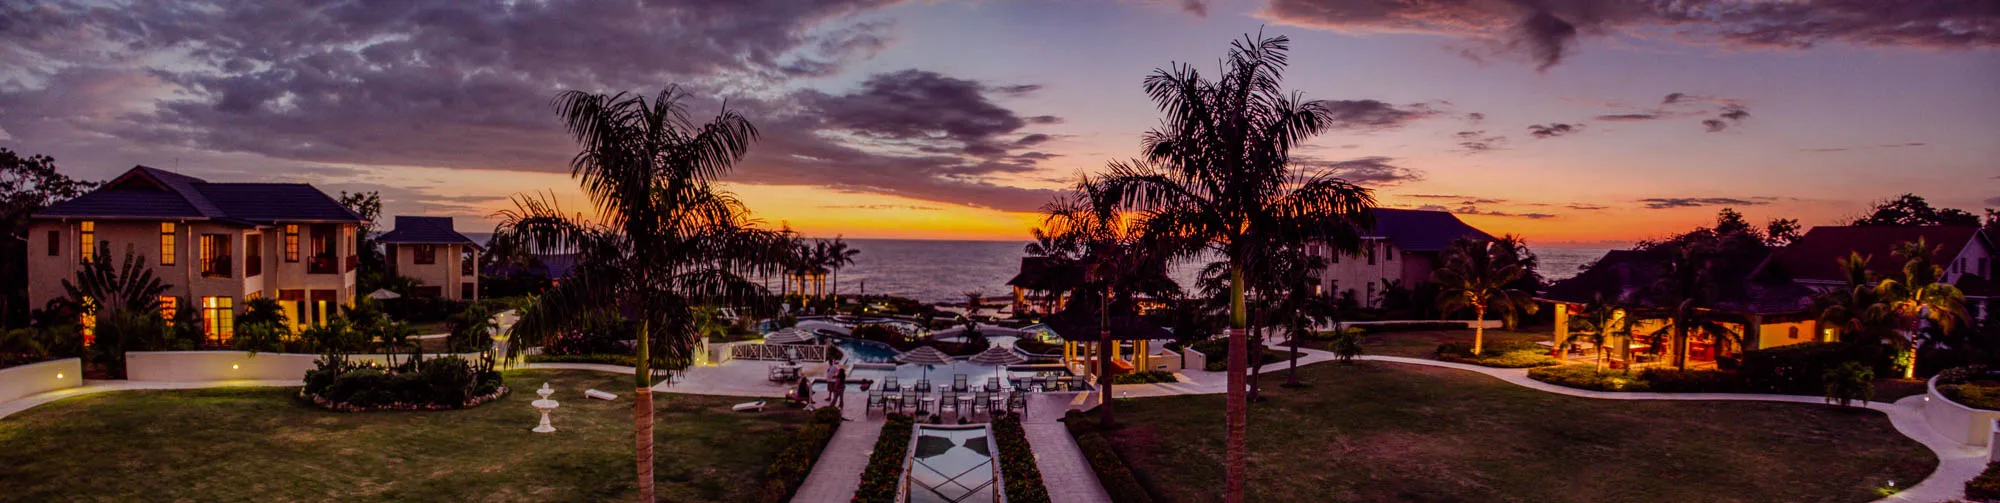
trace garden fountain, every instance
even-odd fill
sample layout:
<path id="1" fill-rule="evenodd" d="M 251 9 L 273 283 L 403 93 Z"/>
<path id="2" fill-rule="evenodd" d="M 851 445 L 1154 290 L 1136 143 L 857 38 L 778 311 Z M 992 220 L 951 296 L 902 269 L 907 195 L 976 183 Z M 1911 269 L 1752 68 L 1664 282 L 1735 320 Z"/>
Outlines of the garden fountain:
<path id="1" fill-rule="evenodd" d="M 531 402 L 531 406 L 541 411 L 541 419 L 539 425 L 530 431 L 538 433 L 548 433 L 557 431 L 551 424 L 549 415 L 551 411 L 559 407 L 559 403 L 548 398 L 555 392 L 546 381 L 536 392 L 541 398 Z"/>

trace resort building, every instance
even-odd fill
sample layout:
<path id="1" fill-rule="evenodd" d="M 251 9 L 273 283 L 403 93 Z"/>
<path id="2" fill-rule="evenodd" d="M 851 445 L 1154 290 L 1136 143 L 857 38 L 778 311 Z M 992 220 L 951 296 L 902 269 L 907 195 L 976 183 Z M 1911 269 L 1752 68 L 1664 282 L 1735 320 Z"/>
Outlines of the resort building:
<path id="1" fill-rule="evenodd" d="M 1440 266 L 1443 252 L 1457 239 L 1494 240 L 1493 236 L 1473 227 L 1446 211 L 1377 208 L 1373 210 L 1375 227 L 1362 232 L 1363 246 L 1359 253 L 1332 253 L 1332 248 L 1324 244 L 1310 245 L 1309 250 L 1313 255 L 1327 258 L 1327 267 L 1321 274 L 1322 291 L 1327 295 L 1339 295 L 1348 291 L 1364 306 L 1380 306 L 1385 282 L 1399 283 L 1406 289 L 1429 281 L 1433 270 Z"/>
<path id="2" fill-rule="evenodd" d="M 1688 359 L 1690 366 L 1708 365 L 1747 349 L 1761 349 L 1818 340 L 1830 340 L 1831 335 L 1816 332 L 1817 316 L 1810 311 L 1812 290 L 1791 281 L 1757 272 L 1769 254 L 1760 253 L 1717 257 L 1707 271 L 1715 283 L 1715 296 L 1701 308 L 1735 337 L 1693 331 L 1689 336 Z M 1660 296 L 1655 286 L 1671 271 L 1672 253 L 1615 249 L 1575 277 L 1557 282 L 1537 297 L 1553 306 L 1555 341 L 1566 340 L 1580 314 L 1599 298 L 1622 307 L 1611 324 L 1613 333 L 1623 333 L 1628 323 L 1631 340 L 1611 336 L 1605 345 L 1615 366 L 1671 361 L 1669 347 L 1657 352 L 1644 341 L 1669 324 L 1665 320 L 1678 301 Z"/>
<path id="3" fill-rule="evenodd" d="M 1017 314 L 1040 314 L 1045 315 L 1058 312 L 1063 309 L 1062 292 L 1067 291 L 1083 280 L 1083 272 L 1071 263 L 1051 257 L 1022 256 L 1019 272 L 1005 284 L 1012 287 L 1013 298 L 1010 311 Z"/>
<path id="4" fill-rule="evenodd" d="M 1782 275 L 1818 292 L 1846 287 L 1846 277 L 1839 263 L 1851 253 L 1858 253 L 1869 258 L 1868 269 L 1877 279 L 1901 278 L 1906 259 L 1894 255 L 1893 250 L 1902 243 L 1921 240 L 1934 249 L 1930 258 L 1945 271 L 1940 281 L 1960 287 L 1965 294 L 1967 311 L 1977 320 L 1987 319 L 1996 307 L 1996 299 L 2000 299 L 2000 284 L 1994 277 L 1995 247 L 1991 237 L 1979 227 L 1963 226 L 1929 226 L 1907 227 L 1879 226 L 1825 226 L 1813 228 L 1796 241 L 1774 254 L 1765 268 L 1767 273 Z"/>
<path id="5" fill-rule="evenodd" d="M 28 291 L 30 306 L 37 308 L 66 295 L 62 283 L 73 279 L 83 263 L 105 253 L 114 267 L 121 265 L 126 254 L 144 258 L 144 265 L 169 288 L 160 301 L 165 315 L 172 316 L 182 309 L 198 309 L 210 344 L 223 344 L 233 339 L 233 319 L 247 300 L 263 297 L 277 298 L 294 324 L 319 323 L 353 298 L 357 273 L 356 232 L 363 218 L 311 185 L 275 183 L 219 183 L 139 165 L 94 191 L 34 213 L 29 224 Z"/>
<path id="6" fill-rule="evenodd" d="M 377 237 L 375 241 L 383 245 L 386 259 L 395 274 L 416 280 L 419 284 L 413 293 L 417 297 L 441 297 L 459 301 L 477 300 L 479 288 L 478 260 L 483 248 L 473 240 L 456 231 L 451 217 L 397 216 L 392 230 Z"/>

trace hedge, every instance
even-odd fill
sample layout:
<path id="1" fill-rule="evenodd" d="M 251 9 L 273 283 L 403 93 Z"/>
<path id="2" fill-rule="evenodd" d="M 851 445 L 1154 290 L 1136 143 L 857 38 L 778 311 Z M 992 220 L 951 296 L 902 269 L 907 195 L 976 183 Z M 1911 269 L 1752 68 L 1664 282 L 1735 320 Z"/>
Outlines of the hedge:
<path id="1" fill-rule="evenodd" d="M 1080 411 L 1072 411 L 1066 414 L 1064 421 L 1113 503 L 1150 503 L 1154 500 L 1139 482 L 1136 476 L 1117 454 L 1108 440 L 1095 430 L 1094 423 Z"/>
<path id="2" fill-rule="evenodd" d="M 1975 501 L 1989 501 L 2000 500 L 2000 462 L 1988 464 L 1987 468 L 1979 475 L 1965 484 L 1965 494 L 1968 499 Z"/>
<path id="3" fill-rule="evenodd" d="M 993 421 L 992 426 L 999 451 L 999 460 L 1004 479 L 1006 499 L 1011 503 L 1050 503 L 1050 498 L 1024 430 L 1018 418 L 1009 416 Z"/>
<path id="4" fill-rule="evenodd" d="M 1649 368 L 1640 373 L 1640 380 L 1645 381 L 1651 390 L 1657 392 L 1718 393 L 1742 393 L 1751 391 L 1739 373 L 1719 370 L 1679 370 L 1668 368 Z"/>
<path id="5" fill-rule="evenodd" d="M 790 437 L 785 447 L 765 470 L 763 480 L 756 497 L 757 501 L 768 503 L 781 503 L 789 501 L 807 478 L 816 462 L 843 422 L 840 408 L 826 407 L 815 411 L 807 424 Z"/>
<path id="6" fill-rule="evenodd" d="M 306 371 L 299 397 L 323 408 L 342 411 L 391 410 L 443 410 L 470 407 L 497 399 L 508 393 L 500 373 L 493 369 L 490 359 L 476 365 L 456 356 L 435 358 L 386 368 L 372 363 L 356 363 L 338 355 L 316 360 L 316 368 Z"/>
<path id="7" fill-rule="evenodd" d="M 1179 382 L 1173 373 L 1159 370 L 1147 370 L 1124 374 L 1118 374 L 1113 377 L 1113 383 L 1117 385 L 1136 384 L 1167 383 Z"/>
<path id="8" fill-rule="evenodd" d="M 590 363 L 616 365 L 631 367 L 635 366 L 637 356 L 631 355 L 605 354 L 545 355 L 526 355 L 525 360 L 529 363 Z"/>
<path id="9" fill-rule="evenodd" d="M 1824 377 L 1827 370 L 1846 362 L 1858 362 L 1876 369 L 1879 374 L 1889 374 L 1891 364 L 1878 346 L 1839 343 L 1810 342 L 1744 352 L 1739 371 L 1747 387 L 1752 391 L 1818 396 L 1825 393 Z"/>
<path id="10" fill-rule="evenodd" d="M 915 423 L 910 417 L 899 414 L 892 414 L 887 418 L 853 499 L 853 503 L 894 503 L 903 474 L 903 469 Z"/>

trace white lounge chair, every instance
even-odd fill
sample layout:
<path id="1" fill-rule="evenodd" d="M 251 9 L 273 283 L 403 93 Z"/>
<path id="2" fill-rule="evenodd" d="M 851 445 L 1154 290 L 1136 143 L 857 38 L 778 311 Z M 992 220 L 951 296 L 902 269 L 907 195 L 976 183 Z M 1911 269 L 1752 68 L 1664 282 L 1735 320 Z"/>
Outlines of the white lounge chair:
<path id="1" fill-rule="evenodd" d="M 732 410 L 736 412 L 760 412 L 766 407 L 767 402 L 762 400 L 750 402 L 733 405 Z"/>

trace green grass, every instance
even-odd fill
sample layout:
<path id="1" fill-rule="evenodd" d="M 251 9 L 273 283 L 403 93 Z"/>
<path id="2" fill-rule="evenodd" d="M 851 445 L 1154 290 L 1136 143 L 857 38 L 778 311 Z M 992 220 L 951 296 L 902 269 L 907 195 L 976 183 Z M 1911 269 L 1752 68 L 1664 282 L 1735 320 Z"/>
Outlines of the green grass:
<path id="1" fill-rule="evenodd" d="M 1265 401 L 1251 407 L 1249 501 L 1742 502 L 1790 501 L 1859 502 L 1877 499 L 1875 489 L 1894 479 L 1900 488 L 1914 484 L 1934 468 L 1938 460 L 1925 447 L 1897 433 L 1882 413 L 1817 405 L 1743 402 L 1610 401 L 1568 397 L 1527 389 L 1470 372 L 1369 361 L 1359 365 L 1315 365 L 1299 369 L 1309 388 L 1279 388 L 1283 373 L 1266 376 Z M 1164 501 L 1219 501 L 1222 484 L 1223 396 L 1206 395 L 1120 400 L 1116 416 L 1125 427 L 1106 433 L 1149 490 Z"/>
<path id="2" fill-rule="evenodd" d="M 498 401 L 461 411 L 335 413 L 300 404 L 293 398 L 298 388 L 226 388 L 180 391 L 126 391 L 76 397 L 37 407 L 0 421 L 0 501 L 588 501 L 629 500 L 634 493 L 631 376 L 579 371 L 514 371 L 506 376 L 515 393 Z M 752 399 L 656 394 L 656 478 L 661 501 L 746 501 L 787 435 L 805 422 L 804 412 L 779 407 L 760 414 L 731 413 L 727 406 Z M 556 434 L 531 434 L 539 415 L 526 403 L 536 398 L 532 390 L 546 380 L 557 389 Z M 606 390 L 620 395 L 616 402 L 583 399 L 583 389 Z"/>

